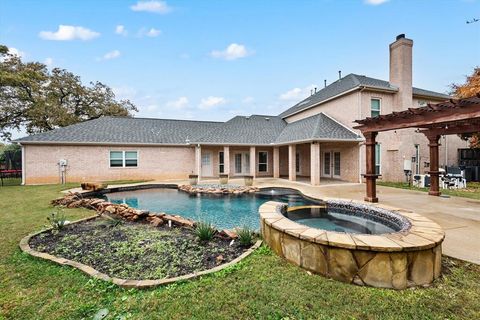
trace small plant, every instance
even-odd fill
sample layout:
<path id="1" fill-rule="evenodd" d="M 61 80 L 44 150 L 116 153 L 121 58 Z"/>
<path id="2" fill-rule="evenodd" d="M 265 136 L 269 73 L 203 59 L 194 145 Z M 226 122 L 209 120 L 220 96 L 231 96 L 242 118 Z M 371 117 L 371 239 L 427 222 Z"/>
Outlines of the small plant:
<path id="1" fill-rule="evenodd" d="M 54 231 L 61 231 L 64 227 L 66 223 L 66 220 L 64 212 L 60 209 L 58 209 L 54 211 L 50 213 L 50 214 L 47 218 L 47 220 Z"/>
<path id="2" fill-rule="evenodd" d="M 114 218 L 108 217 L 105 224 L 107 225 L 105 226 L 112 227 L 110 228 L 116 227 L 122 224 L 123 223 L 122 219 L 118 218 Z"/>
<path id="3" fill-rule="evenodd" d="M 237 230 L 238 239 L 240 244 L 243 246 L 249 246 L 253 243 L 254 233 L 252 229 L 247 226 L 243 226 L 243 227 Z"/>
<path id="4" fill-rule="evenodd" d="M 201 221 L 196 224 L 195 231 L 195 235 L 202 241 L 210 241 L 213 237 L 216 231 L 216 230 L 211 223 L 203 221 Z"/>

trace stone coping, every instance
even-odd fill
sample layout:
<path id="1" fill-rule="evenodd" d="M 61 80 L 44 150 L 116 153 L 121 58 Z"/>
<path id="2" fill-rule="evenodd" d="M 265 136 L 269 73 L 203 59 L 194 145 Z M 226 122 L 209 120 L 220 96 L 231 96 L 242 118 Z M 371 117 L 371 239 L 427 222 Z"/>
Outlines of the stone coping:
<path id="1" fill-rule="evenodd" d="M 393 233 L 373 235 L 348 233 L 324 230 L 310 227 L 293 221 L 285 217 L 282 213 L 287 208 L 287 204 L 281 202 L 269 201 L 259 207 L 260 218 L 267 225 L 277 230 L 288 234 L 294 237 L 323 245 L 348 249 L 384 252 L 391 252 L 414 251 L 423 250 L 435 247 L 443 242 L 445 234 L 441 227 L 434 222 L 418 214 L 393 207 L 378 204 L 370 206 L 388 210 L 407 219 L 410 224 L 408 229 Z M 366 202 L 351 200 L 327 198 L 324 201 L 348 201 L 352 204 L 365 206 Z"/>
<path id="2" fill-rule="evenodd" d="M 229 267 L 239 262 L 251 254 L 262 244 L 262 240 L 259 240 L 246 251 L 236 258 L 229 262 L 217 266 L 213 268 L 180 276 L 171 278 L 148 280 L 120 279 L 122 278 L 111 277 L 87 265 L 71 260 L 54 256 L 47 253 L 39 252 L 33 249 L 29 245 L 30 239 L 35 236 L 52 230 L 52 228 L 48 228 L 28 235 L 20 240 L 19 246 L 22 251 L 33 256 L 52 261 L 61 265 L 67 265 L 78 269 L 92 277 L 113 283 L 121 287 L 128 288 L 135 288 L 140 289 L 152 287 L 169 284 L 176 282 L 188 280 L 219 271 Z M 99 217 L 98 215 L 93 216 L 74 221 L 68 224 L 75 224 L 95 219 Z"/>

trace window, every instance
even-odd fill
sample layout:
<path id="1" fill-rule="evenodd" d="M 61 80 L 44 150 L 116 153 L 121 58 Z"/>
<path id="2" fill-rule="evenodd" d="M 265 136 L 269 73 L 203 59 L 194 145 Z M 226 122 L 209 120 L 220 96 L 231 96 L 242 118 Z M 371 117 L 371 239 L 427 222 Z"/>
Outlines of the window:
<path id="1" fill-rule="evenodd" d="M 419 100 L 418 103 L 419 106 L 422 107 L 427 106 L 427 101 L 423 100 Z"/>
<path id="2" fill-rule="evenodd" d="M 301 166 L 300 163 L 300 153 L 296 153 L 295 165 L 295 169 L 297 174 L 300 173 Z"/>
<path id="3" fill-rule="evenodd" d="M 338 176 L 339 177 L 341 173 L 341 153 L 339 152 L 335 152 L 333 153 L 334 157 L 334 176 Z"/>
<path id="4" fill-rule="evenodd" d="M 381 145 L 377 143 L 376 142 L 375 149 L 375 174 L 381 174 Z"/>
<path id="5" fill-rule="evenodd" d="M 376 117 L 380 115 L 380 111 L 381 105 L 380 99 L 371 99 L 371 117 Z"/>
<path id="6" fill-rule="evenodd" d="M 221 151 L 219 153 L 219 173 L 222 174 L 224 173 L 224 153 L 225 152 Z"/>
<path id="7" fill-rule="evenodd" d="M 267 172 L 268 170 L 268 153 L 264 151 L 261 151 L 257 154 L 259 155 L 258 167 L 258 171 L 261 172 Z"/>
<path id="8" fill-rule="evenodd" d="M 138 165 L 138 155 L 137 151 L 110 151 L 110 167 L 137 167 Z"/>

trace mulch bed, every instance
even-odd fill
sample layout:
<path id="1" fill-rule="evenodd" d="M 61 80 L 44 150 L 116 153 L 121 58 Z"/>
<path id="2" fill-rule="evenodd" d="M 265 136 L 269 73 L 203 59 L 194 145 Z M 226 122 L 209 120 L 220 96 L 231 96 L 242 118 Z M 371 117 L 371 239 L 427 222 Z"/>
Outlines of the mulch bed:
<path id="1" fill-rule="evenodd" d="M 248 249 L 235 242 L 230 246 L 231 240 L 218 235 L 208 242 L 203 242 L 198 239 L 191 228 L 183 227 L 174 227 L 170 228 L 166 225 L 157 227 L 144 223 L 98 218 L 97 219 L 65 226 L 62 230 L 56 233 L 51 231 L 40 234 L 31 238 L 29 244 L 32 249 L 89 265 L 95 269 L 112 277 L 140 280 L 170 278 L 209 269 L 232 260 L 239 256 Z"/>

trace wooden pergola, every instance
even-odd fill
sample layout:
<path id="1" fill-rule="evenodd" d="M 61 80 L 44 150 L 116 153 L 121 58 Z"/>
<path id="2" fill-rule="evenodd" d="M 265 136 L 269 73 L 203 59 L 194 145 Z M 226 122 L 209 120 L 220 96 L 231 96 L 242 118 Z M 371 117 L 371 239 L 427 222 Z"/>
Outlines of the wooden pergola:
<path id="1" fill-rule="evenodd" d="M 429 195 L 440 196 L 439 183 L 439 140 L 442 135 L 448 135 L 457 134 L 468 135 L 476 132 L 480 132 L 480 93 L 476 96 L 463 99 L 453 99 L 437 104 L 429 104 L 423 107 L 412 108 L 399 112 L 393 112 L 389 114 L 354 121 L 360 125 L 354 127 L 362 132 L 366 140 L 366 174 L 362 175 L 366 178 L 366 195 L 365 200 L 371 202 L 379 202 L 376 193 L 376 179 L 380 176 L 375 171 L 375 140 L 378 132 L 395 130 L 409 128 L 416 128 L 425 135 L 429 142 L 430 154 L 430 169 L 429 173 L 431 177 Z"/>

